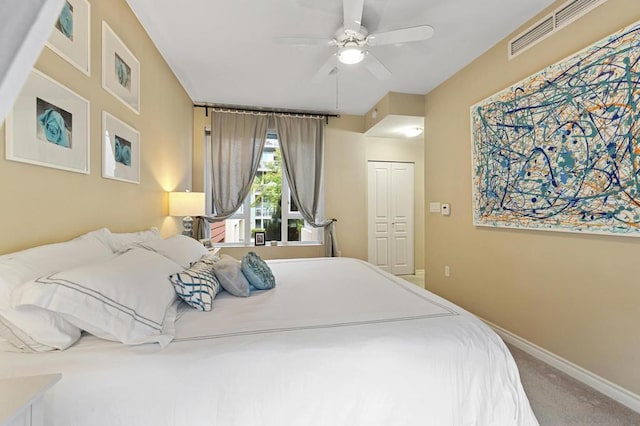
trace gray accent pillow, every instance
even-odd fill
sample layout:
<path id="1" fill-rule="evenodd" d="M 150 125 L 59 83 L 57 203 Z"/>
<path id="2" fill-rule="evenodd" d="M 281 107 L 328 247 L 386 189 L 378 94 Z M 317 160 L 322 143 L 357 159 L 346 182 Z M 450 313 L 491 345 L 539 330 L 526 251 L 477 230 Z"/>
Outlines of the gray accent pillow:
<path id="1" fill-rule="evenodd" d="M 217 262 L 211 263 L 215 274 L 223 289 L 235 296 L 240 297 L 248 297 L 250 294 L 250 283 L 242 273 L 240 261 L 228 255 L 223 254 Z"/>

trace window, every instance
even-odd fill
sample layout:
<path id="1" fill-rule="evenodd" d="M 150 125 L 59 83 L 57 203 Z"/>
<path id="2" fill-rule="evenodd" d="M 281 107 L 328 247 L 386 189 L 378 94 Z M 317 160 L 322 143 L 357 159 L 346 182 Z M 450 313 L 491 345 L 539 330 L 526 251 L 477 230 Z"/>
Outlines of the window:
<path id="1" fill-rule="evenodd" d="M 323 229 L 311 227 L 303 218 L 298 208 L 292 200 L 291 193 L 283 168 L 279 143 L 276 131 L 269 131 L 265 143 L 257 173 L 250 192 L 240 209 L 224 222 L 224 233 L 221 223 L 214 223 L 211 227 L 212 242 L 217 243 L 242 244 L 253 245 L 254 235 L 257 231 L 265 232 L 265 239 L 268 245 L 270 241 L 276 241 L 280 243 L 299 244 L 322 243 Z M 212 190 L 205 178 L 205 192 L 209 198 Z M 206 143 L 210 145 L 210 132 L 206 132 Z M 206 164 L 204 173 L 208 173 L 210 165 Z M 212 205 L 207 197 L 207 206 Z"/>

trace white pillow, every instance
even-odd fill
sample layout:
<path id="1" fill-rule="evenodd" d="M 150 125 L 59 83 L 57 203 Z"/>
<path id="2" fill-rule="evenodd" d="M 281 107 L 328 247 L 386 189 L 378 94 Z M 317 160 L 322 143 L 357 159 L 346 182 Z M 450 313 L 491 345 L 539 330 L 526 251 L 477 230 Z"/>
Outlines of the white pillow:
<path id="1" fill-rule="evenodd" d="M 120 253 L 140 243 L 156 240 L 160 240 L 161 238 L 158 228 L 152 227 L 151 229 L 130 233 L 111 233 L 108 237 L 108 244 L 114 253 Z"/>
<path id="2" fill-rule="evenodd" d="M 181 235 L 176 235 L 167 239 L 163 239 L 144 242 L 139 244 L 143 248 L 154 251 L 172 260 L 180 265 L 185 269 L 190 268 L 192 264 L 198 261 L 204 256 L 209 254 L 208 249 L 203 244 L 196 240 L 187 236 Z"/>
<path id="3" fill-rule="evenodd" d="M 38 352 L 65 348 L 73 344 L 80 336 L 79 329 L 53 313 L 36 307 L 30 307 L 17 310 L 11 307 L 11 293 L 19 285 L 40 276 L 90 263 L 101 262 L 113 257 L 112 251 L 97 237 L 105 233 L 96 231 L 70 241 L 36 247 L 18 252 L 0 256 L 0 335 L 21 351 Z"/>
<path id="4" fill-rule="evenodd" d="M 82 235 L 71 241 L 87 239 L 95 239 L 102 243 L 106 247 L 110 248 L 109 241 L 112 235 L 111 231 L 107 228 L 100 228 L 102 229 L 95 230 Z"/>
<path id="5" fill-rule="evenodd" d="M 52 274 L 28 282 L 15 289 L 13 293 L 14 307 L 35 306 L 58 313 L 75 326 L 101 338 L 119 341 L 126 344 L 138 344 L 152 342 L 158 342 L 163 347 L 173 339 L 176 308 L 176 294 L 169 279 L 170 275 L 182 270 L 180 266 L 161 255 L 139 248 L 134 248 L 105 262 L 92 264 L 65 271 Z"/>

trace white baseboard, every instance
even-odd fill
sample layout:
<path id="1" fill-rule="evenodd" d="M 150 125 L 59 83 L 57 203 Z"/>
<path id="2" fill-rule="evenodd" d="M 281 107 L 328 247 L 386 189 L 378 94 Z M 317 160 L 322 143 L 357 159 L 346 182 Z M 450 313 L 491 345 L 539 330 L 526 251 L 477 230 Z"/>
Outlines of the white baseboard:
<path id="1" fill-rule="evenodd" d="M 640 396 L 593 373 L 518 336 L 490 322 L 483 319 L 506 343 L 509 343 L 534 357 L 559 370 L 579 381 L 635 411 L 640 413 Z"/>

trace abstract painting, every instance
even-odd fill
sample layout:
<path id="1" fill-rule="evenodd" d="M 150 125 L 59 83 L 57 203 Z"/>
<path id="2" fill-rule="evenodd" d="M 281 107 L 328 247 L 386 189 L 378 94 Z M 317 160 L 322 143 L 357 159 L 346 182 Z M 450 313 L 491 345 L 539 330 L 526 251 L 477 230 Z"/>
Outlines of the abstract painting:
<path id="1" fill-rule="evenodd" d="M 472 156 L 473 164 L 473 212 L 475 225 L 640 236 L 640 23 L 636 23 L 568 58 L 486 99 L 471 107 Z"/>

